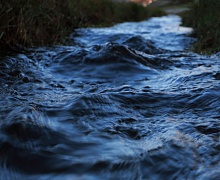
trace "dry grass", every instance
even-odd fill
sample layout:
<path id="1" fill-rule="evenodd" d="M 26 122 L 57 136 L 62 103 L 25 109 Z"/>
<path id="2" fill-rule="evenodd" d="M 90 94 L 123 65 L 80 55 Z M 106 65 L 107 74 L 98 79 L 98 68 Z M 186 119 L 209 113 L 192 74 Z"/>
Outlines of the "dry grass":
<path id="1" fill-rule="evenodd" d="M 2 0 L 0 3 L 0 47 L 9 47 L 24 46 L 28 47 L 33 46 L 40 46 L 51 45 L 65 42 L 65 38 L 72 32 L 74 28 L 93 26 L 106 26 L 125 21 L 138 21 L 146 19 L 155 14 L 150 10 L 134 3 L 116 3 L 109 0 L 58 0 Z M 161 11 L 153 11 L 157 14 L 162 14 Z"/>
<path id="2" fill-rule="evenodd" d="M 190 11 L 183 15 L 183 24 L 189 26 L 193 27 L 194 31 L 194 36 L 198 38 L 197 42 L 194 46 L 195 51 L 197 52 L 209 54 L 215 53 L 220 51 L 220 10 L 219 12 L 220 6 L 220 1 L 214 0 L 201 0 L 197 3 L 195 3 L 190 7 Z"/>

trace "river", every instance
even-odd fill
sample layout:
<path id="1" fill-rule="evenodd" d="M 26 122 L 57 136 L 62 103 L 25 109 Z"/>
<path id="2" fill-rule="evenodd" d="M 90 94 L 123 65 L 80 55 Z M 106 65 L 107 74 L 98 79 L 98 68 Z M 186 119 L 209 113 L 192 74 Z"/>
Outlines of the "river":
<path id="1" fill-rule="evenodd" d="M 0 154 L 0 179 L 4 180 L 21 179 L 33 179 L 44 180 L 48 179 L 83 180 L 157 180 L 186 179 L 215 180 L 220 178 L 220 83 L 219 79 L 220 61 L 219 53 L 211 56 L 200 55 L 190 51 L 191 43 L 196 40 L 188 36 L 192 29 L 180 26 L 181 20 L 179 16 L 172 15 L 154 18 L 141 22 L 133 22 L 118 24 L 112 27 L 104 28 L 92 28 L 78 29 L 69 37 L 72 45 L 62 46 L 33 48 L 23 52 L 7 55 L 0 58 Z"/>

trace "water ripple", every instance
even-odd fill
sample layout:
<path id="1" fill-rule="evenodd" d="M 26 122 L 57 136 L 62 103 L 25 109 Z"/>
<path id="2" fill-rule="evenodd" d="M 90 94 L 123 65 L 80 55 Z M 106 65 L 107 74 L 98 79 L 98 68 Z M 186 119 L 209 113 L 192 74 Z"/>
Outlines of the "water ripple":
<path id="1" fill-rule="evenodd" d="M 107 28 L 90 28 L 76 30 L 73 34 L 73 46 L 42 47 L 30 49 L 19 54 L 6 55 L 0 59 L 0 99 L 0 155 L 0 179 L 41 179 L 185 179 L 218 179 L 220 175 L 220 135 L 219 58 L 218 54 L 209 57 L 200 55 L 186 50 L 194 39 L 187 36 L 192 29 L 180 27 L 180 18 L 176 16 L 166 16 L 137 23 L 123 23 Z"/>

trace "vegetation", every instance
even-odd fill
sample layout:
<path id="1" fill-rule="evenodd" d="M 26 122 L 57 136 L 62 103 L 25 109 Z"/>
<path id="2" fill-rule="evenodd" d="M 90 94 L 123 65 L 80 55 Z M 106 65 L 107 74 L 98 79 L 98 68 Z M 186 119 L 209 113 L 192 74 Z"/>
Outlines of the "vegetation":
<path id="1" fill-rule="evenodd" d="M 4 47 L 26 46 L 26 47 L 33 46 L 39 46 L 56 44 L 65 41 L 65 38 L 72 32 L 74 28 L 93 26 L 106 26 L 125 21 L 138 21 L 143 20 L 151 16 L 162 15 L 162 11 L 156 10 L 150 10 L 131 2 L 130 3 L 114 2 L 110 0 L 46 0 L 0 0 L 0 48 Z"/>
<path id="2" fill-rule="evenodd" d="M 198 38 L 198 40 L 194 46 L 195 51 L 197 52 L 209 54 L 219 52 L 220 50 L 220 10 L 219 12 L 220 6 L 220 1 L 218 0 L 198 0 L 197 3 L 193 3 L 190 8 L 190 11 L 186 12 L 183 16 L 183 24 L 186 25 L 193 27 L 194 30 L 193 35 Z"/>

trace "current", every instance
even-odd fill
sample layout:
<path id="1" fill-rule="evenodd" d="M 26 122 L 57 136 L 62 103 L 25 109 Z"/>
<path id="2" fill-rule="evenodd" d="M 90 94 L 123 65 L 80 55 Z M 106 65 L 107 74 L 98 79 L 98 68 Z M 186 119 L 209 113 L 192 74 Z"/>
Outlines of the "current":
<path id="1" fill-rule="evenodd" d="M 139 22 L 128 22 L 105 28 L 91 28 L 77 29 L 70 35 L 70 46 L 62 46 L 31 48 L 17 53 L 8 53 L 0 57 L 0 180 L 24 179 L 36 180 L 105 180 L 181 180 L 185 179 L 214 180 L 220 179 L 220 53 L 209 56 L 196 54 L 190 50 L 191 44 L 196 40 L 189 36 L 192 29 L 181 26 L 181 17 L 174 15 L 170 15 Z"/>

